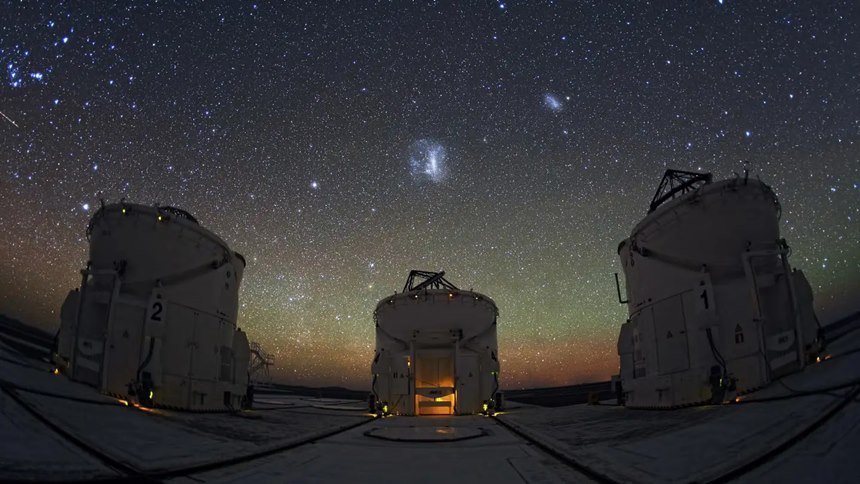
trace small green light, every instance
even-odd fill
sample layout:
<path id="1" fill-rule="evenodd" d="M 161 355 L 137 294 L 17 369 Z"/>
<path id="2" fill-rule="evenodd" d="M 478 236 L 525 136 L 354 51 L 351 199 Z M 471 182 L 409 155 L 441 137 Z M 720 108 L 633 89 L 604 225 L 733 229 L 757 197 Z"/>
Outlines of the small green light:
<path id="1" fill-rule="evenodd" d="M 152 400 L 154 395 L 154 394 L 153 390 L 150 390 L 149 395 L 149 399 Z"/>
<path id="2" fill-rule="evenodd" d="M 387 414 L 389 409 L 388 406 L 389 405 L 383 405 L 382 410 L 384 414 Z"/>
<path id="3" fill-rule="evenodd" d="M 488 408 L 489 408 L 487 403 L 483 403 L 482 407 L 484 412 L 487 412 Z"/>

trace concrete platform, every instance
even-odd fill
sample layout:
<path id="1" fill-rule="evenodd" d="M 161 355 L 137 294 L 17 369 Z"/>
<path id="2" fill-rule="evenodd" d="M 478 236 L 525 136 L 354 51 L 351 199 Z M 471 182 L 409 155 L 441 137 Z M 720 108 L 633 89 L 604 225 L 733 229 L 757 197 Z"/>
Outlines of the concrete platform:
<path id="1" fill-rule="evenodd" d="M 193 413 L 159 410 L 143 411 L 118 404 L 116 399 L 97 394 L 93 389 L 51 374 L 51 365 L 0 344 L 0 480 L 60 481 L 143 477 L 182 482 L 378 482 L 488 481 L 493 482 L 591 482 L 580 472 L 584 469 L 608 482 L 812 482 L 857 482 L 856 456 L 860 448 L 860 331 L 853 331 L 827 348 L 832 357 L 744 398 L 741 403 L 665 411 L 633 410 L 607 405 L 546 408 L 529 405 L 512 405 L 496 419 L 482 416 L 448 417 L 392 417 L 373 420 L 362 410 L 364 402 L 268 394 L 255 410 L 239 414 Z M 54 429 L 25 408 L 22 403 L 49 421 Z M 500 421 L 522 434 L 524 438 L 501 425 Z"/>
<path id="2" fill-rule="evenodd" d="M 455 425 L 433 426 L 391 426 L 375 427 L 365 432 L 364 435 L 370 437 L 399 442 L 430 442 L 437 443 L 452 442 L 476 438 L 488 435 L 484 429 L 479 427 L 468 427 L 458 426 L 456 422 L 450 422 Z"/>
<path id="3" fill-rule="evenodd" d="M 400 416 L 373 421 L 370 425 L 377 432 L 390 435 L 428 434 L 444 427 L 462 435 L 483 435 L 479 438 L 445 442 L 414 442 L 385 440 L 366 436 L 367 427 L 360 427 L 292 451 L 234 467 L 177 479 L 176 482 L 292 482 L 315 483 L 342 482 L 399 482 L 422 483 L 457 482 L 492 482 L 497 483 L 520 482 L 548 483 L 567 482 L 590 482 L 555 459 L 540 451 L 499 425 L 492 418 L 480 416 L 445 417 L 404 417 Z"/>
<path id="4" fill-rule="evenodd" d="M 611 480 L 622 482 L 706 482 L 728 478 L 739 468 L 761 464 L 756 471 L 741 477 L 741 481 L 806 482 L 811 472 L 803 464 L 814 462 L 820 469 L 830 469 L 828 482 L 856 482 L 860 472 L 846 453 L 860 454 L 860 440 L 844 429 L 857 427 L 860 416 L 856 386 L 860 381 L 860 331 L 854 331 L 828 347 L 831 358 L 802 372 L 788 376 L 764 389 L 744 397 L 741 404 L 705 406 L 674 410 L 633 410 L 615 406 L 575 406 L 555 408 L 525 407 L 502 414 L 498 417 L 524 434 L 549 445 L 568 458 L 597 471 Z M 819 428 L 817 423 L 829 414 L 836 415 Z M 780 448 L 790 449 L 773 457 L 772 463 L 769 454 Z M 783 477 L 772 481 L 769 473 Z M 808 428 L 814 428 L 809 437 L 804 434 Z"/>

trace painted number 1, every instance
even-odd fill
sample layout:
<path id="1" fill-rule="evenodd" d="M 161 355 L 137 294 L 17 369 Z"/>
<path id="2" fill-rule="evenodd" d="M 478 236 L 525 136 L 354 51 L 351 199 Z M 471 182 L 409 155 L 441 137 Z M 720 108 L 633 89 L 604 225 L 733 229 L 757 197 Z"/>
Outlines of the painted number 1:
<path id="1" fill-rule="evenodd" d="M 703 290 L 700 296 L 700 297 L 703 301 L 704 307 L 707 311 L 709 309 L 709 305 L 708 298 L 707 290 Z"/>

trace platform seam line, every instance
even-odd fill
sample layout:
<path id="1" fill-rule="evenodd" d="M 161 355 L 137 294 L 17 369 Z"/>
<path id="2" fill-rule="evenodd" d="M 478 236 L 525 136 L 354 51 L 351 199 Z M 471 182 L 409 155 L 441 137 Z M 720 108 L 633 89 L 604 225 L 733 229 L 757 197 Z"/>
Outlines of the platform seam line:
<path id="1" fill-rule="evenodd" d="M 58 435 L 93 457 L 113 470 L 121 473 L 125 477 L 143 479 L 146 477 L 140 471 L 109 456 L 76 437 L 43 415 L 20 397 L 17 393 L 15 389 L 10 387 L 3 382 L 0 382 L 0 388 L 6 393 L 20 406 L 40 422 Z M 96 479 L 94 480 L 116 479 L 118 476 L 105 476 L 105 479 Z"/>
<path id="2" fill-rule="evenodd" d="M 859 385 L 842 397 L 842 400 L 829 409 L 825 413 L 804 429 L 769 450 L 763 454 L 742 465 L 712 479 L 704 481 L 703 484 L 719 484 L 733 481 L 763 465 L 789 449 L 810 435 L 837 414 L 855 398 L 860 392 L 860 385 Z"/>
<path id="3" fill-rule="evenodd" d="M 595 470 L 560 451 L 559 451 L 529 435 L 514 424 L 505 421 L 497 416 L 491 417 L 504 427 L 558 460 L 596 482 L 603 484 L 621 484 L 617 481 L 606 475 Z"/>

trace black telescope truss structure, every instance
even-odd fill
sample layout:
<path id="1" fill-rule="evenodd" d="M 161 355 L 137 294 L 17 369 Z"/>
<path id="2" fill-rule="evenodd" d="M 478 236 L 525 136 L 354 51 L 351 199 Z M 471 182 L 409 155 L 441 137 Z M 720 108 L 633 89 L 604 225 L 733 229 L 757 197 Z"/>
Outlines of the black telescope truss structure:
<path id="1" fill-rule="evenodd" d="M 667 169 L 650 204 L 648 212 L 649 214 L 662 204 L 679 196 L 696 190 L 702 186 L 712 182 L 712 173 L 701 173 L 670 169 Z"/>
<path id="2" fill-rule="evenodd" d="M 435 289 L 458 290 L 457 287 L 444 278 L 445 272 L 443 271 L 438 272 L 415 270 L 410 271 L 403 292 L 412 292 L 428 288 Z"/>

